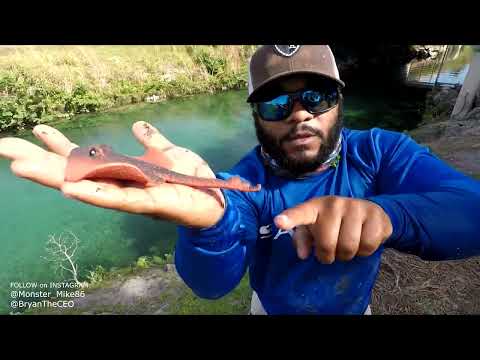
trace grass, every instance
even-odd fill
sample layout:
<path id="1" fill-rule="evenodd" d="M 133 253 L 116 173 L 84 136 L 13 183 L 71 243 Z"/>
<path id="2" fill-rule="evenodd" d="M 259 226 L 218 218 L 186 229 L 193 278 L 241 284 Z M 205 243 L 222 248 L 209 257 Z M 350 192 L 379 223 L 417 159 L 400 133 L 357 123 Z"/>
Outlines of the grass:
<path id="1" fill-rule="evenodd" d="M 187 315 L 191 314 L 200 315 L 247 315 L 250 309 L 250 303 L 252 292 L 249 282 L 248 275 L 245 275 L 238 286 L 228 294 L 220 299 L 212 300 L 203 299 L 198 297 L 189 289 L 186 291 L 172 303 L 166 310 L 168 313 L 178 315 Z"/>
<path id="2" fill-rule="evenodd" d="M 125 105 L 148 101 L 161 101 L 172 98 L 189 96 L 194 94 L 244 88 L 247 80 L 247 61 L 255 49 L 255 46 L 176 46 L 21 46 L 0 48 L 0 132 L 19 132 L 40 123 L 47 123 L 61 119 L 69 119 L 77 114 L 102 111 Z"/>

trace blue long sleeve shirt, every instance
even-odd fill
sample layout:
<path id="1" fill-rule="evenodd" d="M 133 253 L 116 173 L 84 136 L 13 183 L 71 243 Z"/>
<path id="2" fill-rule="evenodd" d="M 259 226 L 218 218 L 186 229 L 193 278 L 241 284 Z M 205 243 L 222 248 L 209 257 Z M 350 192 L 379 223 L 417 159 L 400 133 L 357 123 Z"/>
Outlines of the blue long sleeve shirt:
<path id="1" fill-rule="evenodd" d="M 245 156 L 230 172 L 216 174 L 222 180 L 237 174 L 253 184 L 262 183 L 262 191 L 250 193 L 228 190 L 222 190 L 226 200 L 225 213 L 219 222 L 210 228 L 198 229 L 179 226 L 175 255 L 177 271 L 188 286 L 200 297 L 212 299 L 220 298 L 235 288 L 248 269 L 251 286 L 257 293 L 268 314 L 363 314 L 370 301 L 371 291 L 378 273 L 383 249 L 390 248 L 416 255 L 426 260 L 448 260 L 480 255 L 480 183 L 448 166 L 405 134 L 378 129 L 360 131 L 343 128 L 341 136 L 342 146 L 338 166 L 302 179 L 289 179 L 276 176 L 263 165 L 259 145 Z M 394 232 L 375 253 L 367 257 L 358 256 L 349 262 L 336 261 L 329 265 L 318 262 L 313 254 L 306 260 L 299 259 L 292 243 L 292 234 L 276 228 L 273 218 L 284 210 L 310 199 L 328 195 L 333 195 L 370 200 L 382 207 L 391 220 Z"/>

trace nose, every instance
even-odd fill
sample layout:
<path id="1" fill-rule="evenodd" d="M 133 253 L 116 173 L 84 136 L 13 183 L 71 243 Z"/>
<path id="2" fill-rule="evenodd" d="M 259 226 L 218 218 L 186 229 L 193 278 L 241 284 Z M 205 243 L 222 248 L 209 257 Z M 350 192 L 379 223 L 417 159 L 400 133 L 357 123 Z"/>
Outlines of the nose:
<path id="1" fill-rule="evenodd" d="M 297 99 L 294 103 L 294 104 L 292 112 L 288 118 L 287 117 L 287 122 L 292 123 L 298 123 L 311 120 L 314 116 L 306 110 Z"/>

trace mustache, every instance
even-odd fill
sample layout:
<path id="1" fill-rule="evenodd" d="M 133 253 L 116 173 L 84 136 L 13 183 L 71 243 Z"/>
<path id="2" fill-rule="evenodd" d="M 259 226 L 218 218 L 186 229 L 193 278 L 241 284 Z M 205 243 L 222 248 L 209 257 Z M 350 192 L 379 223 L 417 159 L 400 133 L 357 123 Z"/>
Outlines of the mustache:
<path id="1" fill-rule="evenodd" d="M 289 141 L 296 137 L 298 133 L 307 133 L 313 136 L 318 136 L 323 142 L 325 139 L 323 132 L 308 125 L 305 124 L 298 127 L 294 128 L 293 128 L 284 136 L 280 139 L 279 143 L 281 144 L 286 141 Z"/>

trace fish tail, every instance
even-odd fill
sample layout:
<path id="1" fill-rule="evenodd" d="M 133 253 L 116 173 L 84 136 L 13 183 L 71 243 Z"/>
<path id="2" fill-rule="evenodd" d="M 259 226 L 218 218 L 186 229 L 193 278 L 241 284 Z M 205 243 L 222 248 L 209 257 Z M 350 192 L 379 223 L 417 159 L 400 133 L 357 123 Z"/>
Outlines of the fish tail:
<path id="1" fill-rule="evenodd" d="M 236 189 L 238 190 L 252 192 L 259 191 L 261 187 L 260 183 L 254 186 L 253 187 L 250 183 L 243 181 L 240 177 L 236 176 L 233 176 L 226 181 L 231 187 L 232 189 Z"/>

